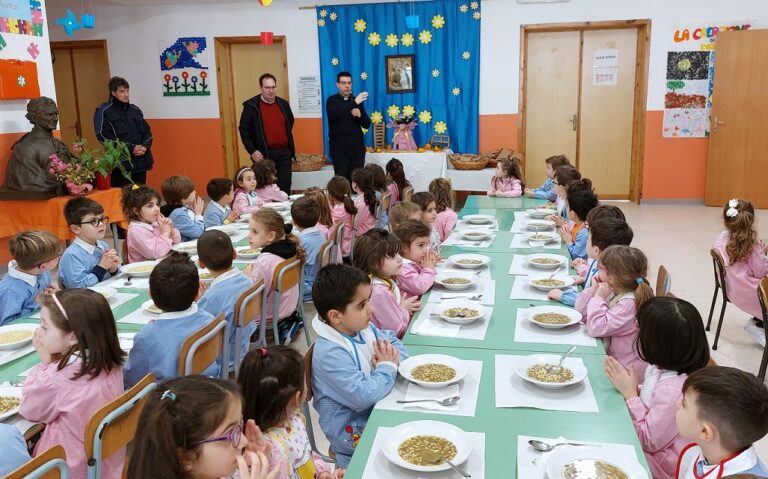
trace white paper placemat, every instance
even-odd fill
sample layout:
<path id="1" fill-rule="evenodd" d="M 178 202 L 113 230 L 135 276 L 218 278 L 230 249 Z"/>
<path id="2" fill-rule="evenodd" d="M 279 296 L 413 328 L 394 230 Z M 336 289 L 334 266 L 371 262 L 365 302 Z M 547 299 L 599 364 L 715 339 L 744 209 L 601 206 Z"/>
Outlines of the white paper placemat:
<path id="1" fill-rule="evenodd" d="M 461 475 L 451 470 L 431 473 L 410 471 L 393 464 L 386 458 L 381 450 L 384 439 L 392 428 L 386 427 L 379 427 L 376 431 L 376 436 L 361 479 L 462 479 Z M 472 479 L 485 479 L 485 433 L 467 432 L 468 437 L 472 444 L 472 452 L 466 462 L 457 466 L 471 475 Z"/>
<path id="2" fill-rule="evenodd" d="M 455 299 L 468 297 L 483 294 L 478 300 L 480 304 L 491 306 L 495 303 L 495 293 L 496 285 L 495 281 L 489 280 L 480 281 L 466 290 L 458 291 L 448 291 L 437 285 L 428 298 L 428 303 L 435 303 L 443 301 L 445 299 Z"/>
<path id="3" fill-rule="evenodd" d="M 526 221 L 530 219 L 532 219 L 531 218 L 526 211 L 515 211 L 514 213 L 514 217 L 516 222 L 521 220 Z"/>
<path id="4" fill-rule="evenodd" d="M 552 329 L 538 327 L 523 317 L 528 308 L 519 308 L 517 312 L 514 337 L 515 342 L 541 343 L 552 344 L 559 344 L 592 347 L 597 347 L 596 339 L 588 335 L 585 326 L 581 325 L 573 325 L 566 328 Z"/>
<path id="5" fill-rule="evenodd" d="M 11 350 L 0 350 L 0 365 L 3 365 L 22 357 L 35 351 L 34 347 L 30 343 L 30 345 L 19 349 Z"/>
<path id="6" fill-rule="evenodd" d="M 530 249 L 535 247 L 530 244 L 528 239 L 525 235 L 521 234 L 514 234 L 510 246 L 511 249 Z M 557 240 L 553 240 L 553 241 L 540 246 L 538 245 L 534 248 L 555 249 L 561 249 L 561 240 L 558 236 Z"/>
<path id="7" fill-rule="evenodd" d="M 494 218 L 491 223 L 481 224 L 476 224 L 470 223 L 463 219 L 458 219 L 454 228 L 455 230 L 459 230 L 463 231 L 475 229 L 487 229 L 494 230 L 498 231 L 499 225 L 498 220 Z"/>
<path id="8" fill-rule="evenodd" d="M 432 336 L 453 337 L 464 339 L 477 340 L 483 340 L 487 332 L 494 308 L 490 307 L 488 313 L 484 318 L 477 320 L 465 325 L 458 325 L 446 322 L 440 318 L 431 315 L 439 310 L 439 303 L 427 303 L 417 317 L 411 330 L 412 334 Z"/>
<path id="9" fill-rule="evenodd" d="M 492 280 L 489 267 L 484 267 L 477 269 L 460 268 L 446 260 L 442 260 L 435 268 L 437 274 L 452 274 L 450 273 L 476 274 L 479 282 Z M 438 286 L 436 287 L 442 290 L 442 287 Z M 472 286 L 476 288 L 476 285 Z"/>
<path id="10" fill-rule="evenodd" d="M 483 364 L 483 361 L 463 360 L 468 370 L 467 375 L 459 382 L 444 388 L 424 388 L 413 383 L 398 375 L 395 387 L 390 394 L 376 404 L 375 408 L 379 409 L 399 411 L 420 411 L 427 410 L 431 413 L 440 414 L 474 417 L 475 415 Z M 458 395 L 462 398 L 458 403 L 450 407 L 442 406 L 434 402 L 427 402 L 404 404 L 398 404 L 397 400 L 423 399 L 427 398 L 440 400 Z"/>
<path id="11" fill-rule="evenodd" d="M 129 289 L 149 289 L 149 278 L 139 278 L 133 277 L 131 280 L 131 284 L 127 286 L 125 285 L 126 277 L 126 273 L 121 273 L 116 276 L 97 284 L 97 286 L 112 287 L 122 289 L 128 288 Z"/>
<path id="12" fill-rule="evenodd" d="M 551 273 L 555 271 L 554 269 L 541 269 L 531 266 L 528 262 L 529 255 L 516 254 L 513 257 L 509 271 L 509 275 L 526 275 L 547 273 Z M 561 255 L 556 255 L 564 260 L 566 265 L 570 262 L 570 259 Z M 564 266 L 561 264 L 557 271 L 560 272 L 567 272 Z"/>
<path id="13" fill-rule="evenodd" d="M 125 303 L 139 296 L 138 294 L 128 293 L 124 293 L 118 292 L 118 293 L 109 298 L 108 301 L 110 308 L 114 310 L 115 309 Z"/>
<path id="14" fill-rule="evenodd" d="M 571 411 L 578 412 L 599 412 L 595 397 L 588 377 L 578 384 L 558 389 L 545 389 L 523 380 L 515 372 L 516 364 L 525 356 L 511 355 L 495 355 L 495 393 L 496 407 L 527 407 L 546 410 Z M 583 363 L 582 358 L 572 358 L 579 361 Z"/>
<path id="15" fill-rule="evenodd" d="M 486 239 L 481 241 L 476 241 L 464 239 L 460 232 L 454 231 L 449 236 L 442 244 L 442 246 L 456 246 L 478 248 L 482 249 L 490 247 L 490 246 L 496 237 L 495 233 L 490 236 Z"/>
<path id="16" fill-rule="evenodd" d="M 144 312 L 144 311 L 141 307 L 135 311 L 124 317 L 116 321 L 118 322 L 130 324 L 140 324 L 145 325 L 157 319 L 158 319 L 158 315 Z"/>
<path id="17" fill-rule="evenodd" d="M 246 229 L 242 230 L 238 230 L 235 234 L 231 235 L 230 238 L 231 242 L 234 244 L 244 239 L 248 236 L 248 230 L 246 226 Z"/>
<path id="18" fill-rule="evenodd" d="M 562 436 L 555 438 L 549 438 L 519 435 L 517 438 L 517 477 L 522 478 L 529 478 L 544 479 L 546 475 L 546 463 L 548 458 L 556 451 L 569 446 L 561 446 L 552 451 L 544 453 L 536 450 L 529 444 L 529 440 L 537 440 L 552 445 L 565 442 L 597 446 L 609 448 L 616 450 L 617 455 L 624 457 L 637 457 L 635 449 L 632 445 L 612 443 L 606 443 L 583 441 L 568 439 Z"/>
<path id="19" fill-rule="evenodd" d="M 528 284 L 527 276 L 515 276 L 509 299 L 514 300 L 540 300 L 545 301 L 549 300 L 546 292 L 534 288 Z"/>

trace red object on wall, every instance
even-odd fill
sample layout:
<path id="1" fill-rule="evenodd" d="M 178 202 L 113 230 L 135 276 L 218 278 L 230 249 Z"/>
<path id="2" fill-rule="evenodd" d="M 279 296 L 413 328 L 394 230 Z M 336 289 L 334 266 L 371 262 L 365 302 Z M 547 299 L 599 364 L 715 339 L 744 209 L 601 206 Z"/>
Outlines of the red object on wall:
<path id="1" fill-rule="evenodd" d="M 0 99 L 28 99 L 40 97 L 37 66 L 35 62 L 10 59 L 5 60 L 0 60 Z"/>
<path id="2" fill-rule="evenodd" d="M 262 44 L 267 45 L 272 45 L 274 42 L 274 33 L 272 32 L 261 32 L 260 36 L 261 42 Z"/>

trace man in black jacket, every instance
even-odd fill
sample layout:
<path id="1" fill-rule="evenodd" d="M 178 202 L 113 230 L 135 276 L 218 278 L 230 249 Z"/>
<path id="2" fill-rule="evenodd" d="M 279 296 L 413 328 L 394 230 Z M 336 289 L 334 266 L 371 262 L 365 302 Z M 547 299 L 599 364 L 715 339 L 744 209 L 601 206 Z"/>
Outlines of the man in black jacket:
<path id="1" fill-rule="evenodd" d="M 278 188 L 287 193 L 291 194 L 292 162 L 296 155 L 292 131 L 294 119 L 289 103 L 285 100 L 276 96 L 276 78 L 270 73 L 264 73 L 259 79 L 261 94 L 249 99 L 243 103 L 243 110 L 239 124 L 240 137 L 244 147 L 250 155 L 253 162 L 261 161 L 266 158 L 272 160 L 276 166 Z M 256 185 L 260 188 L 266 185 Z"/>
<path id="2" fill-rule="evenodd" d="M 112 77 L 109 82 L 110 97 L 108 101 L 99 106 L 94 115 L 94 126 L 96 135 L 99 141 L 103 143 L 107 139 L 114 140 L 118 139 L 126 144 L 131 154 L 131 164 L 124 165 L 131 175 L 130 179 L 123 176 L 119 169 L 115 169 L 111 175 L 111 187 L 121 187 L 132 183 L 145 184 L 148 170 L 152 169 L 154 162 L 151 150 L 153 139 L 150 127 L 144 118 L 141 109 L 129 102 L 129 83 L 122 77 Z"/>
<path id="3" fill-rule="evenodd" d="M 368 92 L 363 92 L 354 97 L 352 95 L 352 78 L 350 72 L 342 72 L 337 75 L 337 87 L 339 92 L 329 97 L 326 102 L 326 113 L 328 118 L 329 140 L 329 151 L 333 164 L 335 175 L 343 176 L 351 181 L 351 173 L 356 169 L 364 166 L 366 152 L 362 128 L 370 128 L 371 121 L 362 103 L 368 98 Z"/>

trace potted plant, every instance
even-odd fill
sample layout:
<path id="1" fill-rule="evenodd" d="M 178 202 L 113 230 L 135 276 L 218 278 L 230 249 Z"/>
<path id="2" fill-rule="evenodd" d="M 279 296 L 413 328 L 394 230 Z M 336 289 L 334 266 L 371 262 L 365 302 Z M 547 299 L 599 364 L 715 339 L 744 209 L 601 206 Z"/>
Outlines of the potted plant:
<path id="1" fill-rule="evenodd" d="M 106 190 L 110 188 L 110 177 L 113 170 L 118 169 L 127 179 L 131 180 L 130 170 L 126 169 L 125 163 L 132 165 L 131 156 L 126 144 L 118 140 L 112 140 L 106 139 L 101 147 L 94 150 L 85 149 L 84 146 L 87 140 L 81 139 L 78 143 L 82 149 L 80 158 L 93 167 L 96 187 L 101 190 Z"/>

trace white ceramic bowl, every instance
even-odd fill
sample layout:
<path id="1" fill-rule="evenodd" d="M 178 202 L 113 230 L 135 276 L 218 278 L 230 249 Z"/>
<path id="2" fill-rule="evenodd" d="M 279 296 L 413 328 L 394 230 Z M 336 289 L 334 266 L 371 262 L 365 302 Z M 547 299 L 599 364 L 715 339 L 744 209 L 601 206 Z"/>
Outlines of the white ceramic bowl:
<path id="1" fill-rule="evenodd" d="M 577 384 L 584 380 L 588 374 L 586 367 L 577 358 L 567 357 L 562 366 L 572 371 L 574 376 L 570 381 L 559 383 L 551 383 L 542 381 L 529 377 L 527 373 L 529 368 L 538 364 L 548 364 L 557 366 L 561 355 L 555 354 L 537 354 L 526 356 L 517 362 L 515 373 L 525 381 L 546 389 L 558 389 Z"/>
<path id="2" fill-rule="evenodd" d="M 491 259 L 487 256 L 476 254 L 467 253 L 465 254 L 459 254 L 453 255 L 448 258 L 448 261 L 456 266 L 461 268 L 474 269 L 480 268 L 490 263 Z M 471 264 L 461 263 L 462 260 L 473 260 L 480 261 L 480 263 Z"/>
<path id="3" fill-rule="evenodd" d="M 149 277 L 151 274 L 153 268 L 158 264 L 158 260 L 151 260 L 149 261 L 144 261 L 132 263 L 127 264 L 120 267 L 120 272 L 124 273 L 129 274 L 134 277 L 139 278 Z M 152 269 L 149 269 L 150 265 Z"/>
<path id="4" fill-rule="evenodd" d="M 291 204 L 289 200 L 284 202 L 269 202 L 264 204 L 263 207 L 278 210 L 285 210 L 290 209 Z"/>
<path id="5" fill-rule="evenodd" d="M 471 224 L 487 224 L 492 223 L 495 218 L 491 215 L 481 214 L 472 214 L 468 215 L 465 215 L 462 219 L 466 221 Z"/>
<path id="6" fill-rule="evenodd" d="M 449 323 L 462 325 L 471 323 L 475 321 L 479 320 L 487 315 L 487 309 L 477 301 L 473 301 L 465 299 L 453 299 L 449 300 L 441 301 L 437 310 L 440 318 Z M 452 317 L 445 315 L 446 311 L 452 308 L 468 308 L 479 311 L 477 316 L 464 318 Z"/>
<path id="7" fill-rule="evenodd" d="M 528 284 L 532 287 L 539 290 L 548 292 L 553 289 L 560 289 L 569 287 L 573 285 L 574 281 L 572 277 L 565 274 L 557 274 L 553 275 L 549 274 L 541 274 L 539 275 L 531 275 L 527 277 Z M 543 285 L 535 283 L 538 280 L 548 280 L 546 279 L 558 280 L 564 283 L 556 286 Z"/>
<path id="8" fill-rule="evenodd" d="M 21 400 L 22 394 L 22 387 L 4 386 L 0 388 L 0 396 L 7 396 L 14 397 Z M 5 412 L 0 412 L 0 422 L 5 420 L 16 414 L 19 410 L 19 406 L 15 407 Z"/>
<path id="9" fill-rule="evenodd" d="M 106 287 L 92 286 L 87 289 L 89 289 L 101 294 L 108 300 L 113 297 L 117 293 L 117 289 L 110 287 Z"/>
<path id="10" fill-rule="evenodd" d="M 458 291 L 467 289 L 474 285 L 477 281 L 478 277 L 475 273 L 451 272 L 449 273 L 441 273 L 435 276 L 435 283 L 451 291 Z M 461 278 L 469 281 L 469 283 L 463 284 L 449 284 L 444 281 L 450 278 Z"/>
<path id="11" fill-rule="evenodd" d="M 472 444 L 467 434 L 461 429 L 451 424 L 443 422 L 425 420 L 405 423 L 396 426 L 389 431 L 382 444 L 382 452 L 389 461 L 396 465 L 409 470 L 420 472 L 436 472 L 449 470 L 450 466 L 446 463 L 432 466 L 421 466 L 410 463 L 401 458 L 398 452 L 399 446 L 406 440 L 412 437 L 422 435 L 431 435 L 441 437 L 453 443 L 458 451 L 451 462 L 457 466 L 464 463 L 472 453 Z"/>
<path id="12" fill-rule="evenodd" d="M 239 218 L 236 222 L 242 224 L 247 224 L 250 220 L 252 218 L 252 214 L 250 213 L 242 213 Z"/>
<path id="13" fill-rule="evenodd" d="M 155 305 L 152 299 L 150 299 L 142 303 L 141 307 L 142 311 L 151 315 L 155 315 L 159 314 L 163 312 L 159 307 L 155 306 Z"/>
<path id="14" fill-rule="evenodd" d="M 206 231 L 214 230 L 218 230 L 223 232 L 228 235 L 234 235 L 239 229 L 239 227 L 233 224 L 226 224 L 228 225 L 214 226 L 213 226 L 206 228 Z"/>
<path id="15" fill-rule="evenodd" d="M 547 329 L 559 329 L 569 327 L 580 322 L 583 315 L 574 309 L 560 306 L 548 305 L 528 308 L 524 313 L 524 317 L 533 324 L 539 327 Z M 556 313 L 568 316 L 570 322 L 561 324 L 554 324 L 538 322 L 533 317 L 541 313 Z"/>
<path id="16" fill-rule="evenodd" d="M 179 243 L 172 246 L 172 248 L 174 251 L 186 253 L 191 256 L 197 254 L 197 240 L 190 241 Z"/>
<path id="17" fill-rule="evenodd" d="M 39 325 L 34 323 L 19 323 L 15 324 L 8 324 L 4 326 L 0 326 L 0 334 L 7 333 L 17 332 L 21 331 L 30 333 L 25 338 L 2 344 L 0 344 L 0 350 L 12 350 L 19 349 L 26 346 L 31 343 L 35 332 Z"/>
<path id="18" fill-rule="evenodd" d="M 118 337 L 120 348 L 127 353 L 131 350 L 133 346 L 136 333 L 122 332 L 124 333 L 118 333 Z"/>
<path id="19" fill-rule="evenodd" d="M 261 252 L 261 248 L 252 248 L 249 246 L 241 246 L 235 248 L 238 257 L 245 259 L 251 259 L 255 258 L 259 256 Z M 244 251 L 250 251 L 253 250 L 257 250 L 257 252 L 252 252 L 244 253 Z"/>
<path id="20" fill-rule="evenodd" d="M 467 240 L 476 241 L 481 241 L 487 239 L 494 233 L 490 230 L 484 229 L 468 229 L 470 230 L 465 230 L 460 233 L 463 238 Z"/>
<path id="21" fill-rule="evenodd" d="M 540 231 L 549 229 L 553 228 L 557 225 L 554 221 L 543 219 L 534 219 L 536 220 L 531 220 L 525 223 L 525 228 L 532 231 Z"/>
<path id="22" fill-rule="evenodd" d="M 548 459 L 545 466 L 546 476 L 547 479 L 563 479 L 563 468 L 568 464 L 574 461 L 583 460 L 599 460 L 613 465 L 621 469 L 631 479 L 648 479 L 648 475 L 635 456 L 628 456 L 621 451 L 606 445 L 599 447 L 562 447 L 555 450 Z M 585 475 L 579 477 L 595 477 L 594 472 L 584 471 Z"/>
<path id="23" fill-rule="evenodd" d="M 553 215 L 557 213 L 557 211 L 553 209 L 543 208 L 538 208 L 534 209 L 530 209 L 525 212 L 532 218 L 545 218 L 546 216 Z"/>
<path id="24" fill-rule="evenodd" d="M 202 281 L 204 284 L 209 285 L 213 282 L 214 278 L 212 274 L 206 269 L 198 269 L 198 273 L 200 281 Z"/>
<path id="25" fill-rule="evenodd" d="M 540 242 L 547 243 L 552 242 L 557 240 L 560 236 L 556 234 L 551 232 L 541 231 L 535 231 L 533 232 L 528 232 L 524 233 L 526 238 L 530 241 Z"/>
<path id="26" fill-rule="evenodd" d="M 423 354 L 421 355 L 412 356 L 401 362 L 398 369 L 400 374 L 409 381 L 426 388 L 441 388 L 460 381 L 465 377 L 468 371 L 465 363 L 461 360 L 455 357 L 441 354 Z M 429 382 L 423 381 L 413 378 L 412 371 L 417 367 L 427 364 L 441 364 L 454 369 L 456 374 L 452 379 L 442 382 Z"/>
<path id="27" fill-rule="evenodd" d="M 541 253 L 542 254 L 532 254 L 528 256 L 526 260 L 529 265 L 534 268 L 548 270 L 561 268 L 563 265 L 567 264 L 568 259 L 561 255 Z M 542 260 L 544 259 L 558 262 L 555 264 L 544 264 L 538 263 L 534 260 Z"/>

